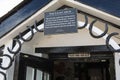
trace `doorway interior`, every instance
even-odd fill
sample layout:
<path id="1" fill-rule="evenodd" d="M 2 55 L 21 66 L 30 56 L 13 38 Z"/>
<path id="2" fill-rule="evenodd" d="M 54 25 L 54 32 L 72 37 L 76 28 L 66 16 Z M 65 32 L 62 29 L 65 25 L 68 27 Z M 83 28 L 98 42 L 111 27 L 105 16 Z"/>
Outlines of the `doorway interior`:
<path id="1" fill-rule="evenodd" d="M 110 68 L 109 64 L 109 60 L 105 60 L 96 62 L 78 62 L 74 61 L 76 62 L 69 60 L 71 61 L 67 60 L 57 60 L 55 61 L 54 62 L 54 80 L 110 80 L 110 77 L 109 66 Z"/>
<path id="2" fill-rule="evenodd" d="M 89 54 L 92 56 L 88 57 L 80 58 L 81 57 L 75 58 L 69 58 L 67 53 L 63 54 L 50 54 L 48 58 L 39 57 L 31 55 L 25 54 L 26 53 L 21 53 L 20 56 L 19 64 L 18 75 L 18 80 L 115 80 L 114 74 L 115 76 L 114 69 L 114 59 L 113 54 L 99 54 L 93 53 Z"/>

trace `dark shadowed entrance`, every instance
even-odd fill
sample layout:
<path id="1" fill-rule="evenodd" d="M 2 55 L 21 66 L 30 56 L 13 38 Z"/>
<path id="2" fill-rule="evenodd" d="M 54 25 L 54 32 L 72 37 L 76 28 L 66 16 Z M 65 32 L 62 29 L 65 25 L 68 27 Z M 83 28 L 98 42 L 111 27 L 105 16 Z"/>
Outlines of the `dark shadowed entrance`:
<path id="1" fill-rule="evenodd" d="M 67 57 L 68 54 L 63 54 L 59 55 L 53 54 L 49 54 L 49 58 L 47 59 L 30 55 L 26 54 L 21 54 L 20 57 L 19 71 L 18 80 L 114 80 L 114 67 L 113 62 L 114 64 L 113 55 L 111 54 L 107 55 L 103 54 L 102 55 L 98 53 L 99 54 L 91 53 L 91 57 L 77 58 Z"/>
<path id="2" fill-rule="evenodd" d="M 58 78 L 62 78 L 62 80 L 111 80 L 112 76 L 112 66 L 109 64 L 111 64 L 110 59 L 96 59 L 90 58 L 92 59 L 84 59 L 78 60 L 80 59 L 74 60 L 76 59 L 70 60 L 72 59 L 56 60 L 54 62 L 54 72 L 53 77 L 54 75 L 54 80 L 58 80 Z"/>

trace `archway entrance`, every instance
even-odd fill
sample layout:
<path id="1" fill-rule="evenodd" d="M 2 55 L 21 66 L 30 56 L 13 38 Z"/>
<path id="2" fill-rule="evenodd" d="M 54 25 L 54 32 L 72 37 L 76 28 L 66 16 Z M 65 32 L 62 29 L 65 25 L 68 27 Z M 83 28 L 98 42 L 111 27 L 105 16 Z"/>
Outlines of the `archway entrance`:
<path id="1" fill-rule="evenodd" d="M 6 40 L 10 38 L 10 39 L 13 38 L 13 41 L 9 41 L 11 42 L 5 45 L 5 49 L 4 52 L 10 54 L 8 53 L 13 54 L 12 56 L 13 60 L 18 52 L 19 53 L 21 51 L 21 47 L 23 43 L 28 41 L 32 40 L 33 37 L 36 32 L 40 32 L 44 30 L 41 29 L 44 27 L 43 24 L 40 23 L 43 23 L 43 19 L 42 21 L 43 18 L 38 19 L 39 17 L 37 16 L 42 15 L 41 12 L 37 14 L 34 15 L 36 16 L 35 19 L 33 18 L 35 17 L 31 18 L 30 17 L 30 21 L 28 20 L 29 21 L 25 21 L 25 24 L 31 23 L 30 24 L 29 26 L 32 26 L 31 27 L 27 27 L 27 30 L 23 29 L 21 29 L 27 25 L 18 26 L 21 28 L 17 28 L 15 32 L 13 31 L 14 33 L 15 35 L 13 36 L 8 36 L 10 37 L 6 36 L 9 38 L 5 38 L 2 40 L 5 44 L 7 42 Z M 118 33 L 115 33 L 117 32 L 107 35 L 105 35 L 105 34 L 101 36 L 101 33 L 103 32 L 99 31 L 101 32 L 96 34 L 100 35 L 100 37 L 103 37 L 106 41 L 107 46 L 110 48 L 109 45 L 109 41 L 111 41 L 110 38 L 115 35 L 118 35 Z M 75 3 L 77 2 L 66 0 L 65 1 L 65 3 L 64 1 L 65 0 L 62 0 L 62 2 L 59 3 L 64 3 L 67 5 L 70 5 L 66 3 L 71 3 L 72 4 L 71 7 L 74 7 L 78 9 L 79 10 L 81 9 L 79 8 L 83 8 L 80 6 L 78 6 L 80 5 Z M 86 14 L 88 18 L 93 17 L 91 18 L 96 19 L 97 18 L 97 14 L 95 18 L 95 16 L 91 16 L 93 13 L 90 15 L 87 15 L 90 13 L 84 13 L 90 9 L 85 9 L 84 11 L 84 7 L 82 10 L 83 11 L 85 12 L 82 12 L 82 14 L 85 14 L 85 18 L 86 18 Z M 103 20 L 102 21 L 106 24 L 108 24 L 110 23 L 106 21 L 108 21 L 107 18 L 110 18 L 109 20 L 113 20 L 110 17 L 104 15 L 105 17 L 99 20 L 99 17 L 98 20 L 99 21 Z M 120 48 L 118 44 L 113 41 L 113 42 L 110 43 L 115 50 L 118 50 Z M 93 37 L 94 36 L 96 36 L 92 34 L 92 28 L 90 25 L 90 27 L 85 27 L 88 29 L 90 29 L 90 35 L 91 33 Z M 118 67 L 116 70 L 117 77 L 116 75 L 117 78 L 118 76 L 117 80 L 119 77 L 118 78 L 119 74 L 117 71 L 118 70 L 120 69 Z M 40 22 L 33 24 L 35 25 L 32 25 L 33 21 L 34 19 L 35 21 L 36 20 Z M 91 22 L 91 25 L 93 25 L 96 21 L 95 19 L 93 22 Z M 89 64 L 88 63 L 84 64 L 86 63 L 82 64 L 85 66 L 85 65 L 89 66 Z M 59 6 L 57 8 L 57 6 L 56 1 L 54 4 L 56 5 L 56 9 L 53 10 L 56 10 Z M 93 27 L 93 32 L 100 32 L 95 30 L 94 29 Z M 16 46 L 14 42 L 16 42 L 20 45 L 18 47 L 17 43 Z M 77 62 L 79 63 L 77 64 L 81 66 L 81 62 Z M 107 28 L 105 28 L 105 33 L 107 32 Z M 6 71 L 9 67 L 10 68 L 9 64 L 6 68 L 7 68 Z M 50 79 L 48 78 L 42 78 L 43 80 L 46 79 Z M 42 13 L 47 11 L 47 9 L 42 12 Z M 10 58 L 11 59 L 10 64 L 12 63 L 12 59 Z M 79 24 L 82 21 L 78 21 Z M 81 12 L 82 11 L 78 11 L 80 14 Z M 23 33 L 20 34 L 18 33 L 21 32 Z M 57 4 L 58 3 L 60 2 L 58 0 Z M 77 27 L 80 28 L 79 26 L 82 26 L 80 25 Z M 37 29 L 35 28 L 39 28 L 39 30 Z M 111 79 L 111 80 L 115 80 L 113 79 L 115 78 Z M 20 35 L 15 34 L 15 33 L 16 33 Z M 62 6 L 64 4 L 60 5 Z M 52 7 L 54 6 L 52 5 L 51 5 Z M 92 9 L 91 13 L 93 11 Z M 32 46 L 33 48 L 32 44 L 30 47 Z M 117 63 L 118 62 L 114 63 L 117 64 Z M 36 62 L 35 66 L 37 64 Z M 26 66 L 28 65 L 26 64 L 25 64 Z M 6 42 L 3 41 L 5 40 Z M 48 64 L 43 64 L 46 65 Z M 48 69 L 50 68 L 45 68 Z M 89 73 L 84 73 L 87 74 Z M 99 14 L 101 14 L 100 12 Z M 24 22 L 22 23 L 24 24 Z M 89 24 L 87 25 L 89 26 Z M 39 62 L 38 64 L 40 64 Z M 36 71 L 35 69 L 34 71 Z M 114 73 L 113 71 L 112 73 Z M 105 18 L 107 19 L 104 19 Z M 87 23 L 87 20 L 86 21 Z M 23 31 L 20 31 L 21 30 Z M 78 61 L 78 58 L 77 59 Z M 7 62 L 7 59 L 6 60 Z M 3 67 L 4 69 L 4 66 Z"/>

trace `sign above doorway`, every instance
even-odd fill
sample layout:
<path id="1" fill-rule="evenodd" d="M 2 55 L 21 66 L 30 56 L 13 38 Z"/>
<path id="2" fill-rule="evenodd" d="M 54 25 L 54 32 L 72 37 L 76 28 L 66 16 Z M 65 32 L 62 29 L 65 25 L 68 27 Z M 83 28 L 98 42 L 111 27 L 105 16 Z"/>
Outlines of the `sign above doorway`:
<path id="1" fill-rule="evenodd" d="M 44 24 L 44 33 L 45 35 L 58 34 L 70 33 L 74 33 L 77 32 L 77 10 L 73 8 L 69 8 L 71 9 L 66 9 L 54 11 L 45 13 Z"/>

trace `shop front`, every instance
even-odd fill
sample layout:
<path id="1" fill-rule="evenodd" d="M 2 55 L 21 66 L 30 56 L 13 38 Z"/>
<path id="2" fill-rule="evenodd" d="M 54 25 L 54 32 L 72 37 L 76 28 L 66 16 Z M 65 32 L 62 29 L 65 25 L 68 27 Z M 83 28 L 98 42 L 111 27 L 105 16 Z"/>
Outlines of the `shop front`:
<path id="1" fill-rule="evenodd" d="M 39 10 L 34 12 L 34 14 L 30 15 L 28 13 L 29 17 L 21 22 L 4 36 L 0 39 L 0 46 L 2 45 L 4 47 L 0 47 L 0 50 L 2 51 L 3 59 L 2 65 L 0 65 L 0 71 L 1 75 L 0 76 L 0 80 L 119 80 L 120 78 L 119 74 L 120 74 L 120 45 L 119 35 L 120 31 L 119 20 L 118 18 L 100 10 L 91 7 L 81 3 L 75 0 L 55 0 L 45 3 L 48 4 Z M 33 5 L 31 0 L 31 3 L 27 6 L 29 7 L 23 7 L 26 9 L 30 8 L 31 12 L 34 11 L 30 5 L 30 4 Z M 36 3 L 36 0 L 33 0 L 33 3 Z M 23 14 L 26 14 L 23 8 Z M 25 16 L 21 16 L 22 20 Z M 16 23 L 18 22 L 20 21 L 16 21 Z M 3 57 L 8 57 L 6 58 Z"/>

